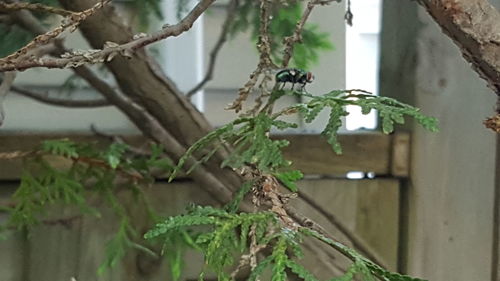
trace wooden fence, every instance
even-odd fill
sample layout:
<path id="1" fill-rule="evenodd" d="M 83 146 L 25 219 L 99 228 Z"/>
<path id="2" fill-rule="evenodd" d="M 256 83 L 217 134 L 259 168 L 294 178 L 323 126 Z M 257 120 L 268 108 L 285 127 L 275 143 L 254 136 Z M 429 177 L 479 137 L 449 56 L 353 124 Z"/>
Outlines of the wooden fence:
<path id="1" fill-rule="evenodd" d="M 400 191 L 400 183 L 408 174 L 408 134 L 385 135 L 374 133 L 343 135 L 339 138 L 343 145 L 344 155 L 336 156 L 320 136 L 308 135 L 277 136 L 283 138 L 291 139 L 291 146 L 284 152 L 306 175 L 306 179 L 300 182 L 301 191 L 306 198 L 313 198 L 318 205 L 314 208 L 298 199 L 291 202 L 298 210 L 317 221 L 342 241 L 348 241 L 332 223 L 333 218 L 354 235 L 390 269 L 396 269 L 398 258 Z M 29 235 L 14 232 L 8 240 L 0 242 L 0 281 L 70 281 L 73 277 L 78 281 L 101 280 L 171 280 L 166 262 L 151 259 L 139 252 L 131 251 L 119 265 L 99 276 L 95 272 L 104 259 L 106 241 L 110 239 L 116 228 L 118 222 L 109 210 L 102 209 L 103 217 L 99 219 L 88 217 L 79 217 L 67 223 L 37 226 Z M 211 197 L 187 179 L 169 184 L 159 183 L 145 191 L 153 206 L 166 216 L 181 213 L 188 203 L 215 204 Z M 319 256 L 315 250 L 321 244 L 310 244 L 307 249 L 304 264 L 323 279 L 331 278 L 333 274 L 338 274 L 343 266 L 343 261 L 335 255 Z M 0 160 L 0 204 L 6 204 L 18 184 L 22 162 Z M 59 136 L 0 136 L 0 152 L 32 149 L 40 140 Z M 184 280 L 196 280 L 203 259 L 193 253 L 187 253 Z M 148 229 L 151 225 L 140 225 L 146 213 L 136 206 L 126 193 L 121 198 L 141 229 Z M 344 177 L 348 171 L 374 172 L 376 176 L 372 179 L 349 180 Z M 52 214 L 55 218 L 72 216 L 74 212 L 69 208 L 59 208 Z M 83 141 L 96 140 L 91 136 L 73 136 L 74 140 Z M 133 142 L 140 142 L 140 138 L 129 138 Z M 5 219 L 5 214 L 0 214 L 0 219 Z"/>

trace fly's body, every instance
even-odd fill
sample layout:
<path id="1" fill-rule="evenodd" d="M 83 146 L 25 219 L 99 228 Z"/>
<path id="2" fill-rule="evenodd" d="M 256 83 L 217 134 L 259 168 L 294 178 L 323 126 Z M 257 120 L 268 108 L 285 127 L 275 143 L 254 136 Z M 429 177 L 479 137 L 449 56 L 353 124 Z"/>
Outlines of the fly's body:
<path id="1" fill-rule="evenodd" d="M 305 87 L 306 83 L 311 83 L 314 79 L 314 75 L 310 72 L 301 69 L 293 68 L 289 68 L 279 71 L 276 75 L 276 82 L 279 83 L 283 83 L 281 87 L 282 90 L 285 87 L 286 83 L 292 83 L 292 91 L 294 88 L 295 84 L 297 84 L 301 85 L 301 90 Z"/>

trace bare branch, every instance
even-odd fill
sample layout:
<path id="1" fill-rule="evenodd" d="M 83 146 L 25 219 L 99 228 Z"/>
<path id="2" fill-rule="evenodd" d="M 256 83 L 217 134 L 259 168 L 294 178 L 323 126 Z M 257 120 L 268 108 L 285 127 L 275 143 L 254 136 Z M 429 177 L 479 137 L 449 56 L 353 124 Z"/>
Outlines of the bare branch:
<path id="1" fill-rule="evenodd" d="M 486 0 L 420 0 L 419 2 L 442 28 L 444 33 L 448 35 L 460 49 L 465 59 L 472 64 L 473 69 L 484 79 L 487 81 L 490 88 L 500 95 L 500 13 Z"/>
<path id="2" fill-rule="evenodd" d="M 178 24 L 172 25 L 166 25 L 159 31 L 151 35 L 141 34 L 136 35 L 132 41 L 120 45 L 113 42 L 107 42 L 102 50 L 96 50 L 76 51 L 64 54 L 61 58 L 32 58 L 32 59 L 7 63 L 0 60 L 0 72 L 12 70 L 23 70 L 36 67 L 55 68 L 77 67 L 86 64 L 93 64 L 105 62 L 109 62 L 117 55 L 122 55 L 130 58 L 135 51 L 148 45 L 154 43 L 172 36 L 177 36 L 190 29 L 194 23 L 199 17 L 215 0 L 203 0 L 198 3 L 190 12 L 187 16 L 182 19 Z M 80 12 L 85 13 L 93 8 Z"/>
<path id="3" fill-rule="evenodd" d="M 285 45 L 283 61 L 282 62 L 282 67 L 285 68 L 287 67 L 291 58 L 293 54 L 294 44 L 302 42 L 302 36 L 301 34 L 306 22 L 315 6 L 320 5 L 326 5 L 332 2 L 340 2 L 340 0 L 310 0 L 307 5 L 302 15 L 301 19 L 297 22 L 296 27 L 294 33 L 290 36 L 284 38 L 284 45 Z"/>
<path id="4" fill-rule="evenodd" d="M 485 127 L 490 129 L 496 132 L 496 133 L 500 133 L 500 114 L 497 114 L 493 116 L 486 119 L 483 123 L 485 126 Z"/>
<path id="5" fill-rule="evenodd" d="M 63 99 L 50 97 L 48 93 L 38 93 L 34 91 L 29 90 L 17 87 L 18 86 L 12 86 L 11 91 L 15 92 L 23 96 L 31 98 L 35 100 L 46 104 L 65 107 L 76 108 L 92 108 L 97 107 L 112 106 L 108 101 L 104 99 L 84 100 L 77 100 Z"/>
<path id="6" fill-rule="evenodd" d="M 272 61 L 270 54 L 271 53 L 270 40 L 268 33 L 269 17 L 269 0 L 261 0 L 260 11 L 260 20 L 259 41 L 257 45 L 260 55 L 258 66 L 252 73 L 249 79 L 242 88 L 239 89 L 238 98 L 229 106 L 226 109 L 238 112 L 242 109 L 242 105 L 256 85 L 259 78 L 262 74 L 266 74 L 259 85 L 261 92 L 260 96 L 256 100 L 256 106 L 245 114 L 253 114 L 266 111 L 271 114 L 274 102 L 268 102 L 259 112 L 263 97 L 268 96 L 271 91 L 266 89 L 266 85 L 271 79 L 269 74 L 270 70 L 278 68 Z M 314 7 L 318 5 L 326 5 L 332 2 L 339 2 L 342 0 L 310 0 L 307 5 L 300 20 L 297 22 L 295 30 L 292 36 L 284 38 L 284 44 L 285 46 L 282 67 L 286 69 L 293 54 L 293 50 L 294 44 L 302 40 L 301 34 L 305 24 L 309 17 Z"/>
<path id="7" fill-rule="evenodd" d="M 270 13 L 270 9 L 271 9 L 269 0 L 261 0 L 260 9 L 260 20 L 259 41 L 257 47 L 260 53 L 260 60 L 259 65 L 260 63 L 264 69 L 264 67 L 273 68 L 277 68 L 272 61 L 271 56 L 271 46 L 270 44 L 271 40 L 269 34 L 269 29 Z"/>
<path id="8" fill-rule="evenodd" d="M 10 3 L 0 2 L 0 12 L 5 13 L 11 12 L 14 11 L 26 10 L 42 12 L 46 12 L 63 16 L 70 16 L 74 14 L 74 12 L 55 7 L 47 6 L 40 3 L 28 3 L 22 2 Z"/>
<path id="9" fill-rule="evenodd" d="M 107 99 L 95 102 L 102 103 L 103 107 L 105 102 L 107 105 L 111 105 L 109 101 L 120 100 L 120 94 L 114 90 L 111 86 L 101 79 L 88 68 L 85 65 L 72 69 L 74 73 L 82 78 L 91 86 Z M 21 11 L 13 14 L 12 16 L 16 24 L 25 29 L 37 35 L 46 33 L 48 30 L 44 28 L 40 21 L 36 18 L 28 11 Z M 68 52 L 62 41 L 55 41 L 54 46 L 56 49 L 56 55 L 61 53 Z M 33 98 L 39 98 L 40 94 L 36 96 L 29 96 Z M 30 93 L 26 93 L 27 97 Z"/>
<path id="10" fill-rule="evenodd" d="M 212 50 L 210 52 L 209 57 L 209 61 L 207 71 L 204 77 L 194 88 L 187 92 L 186 96 L 190 97 L 203 88 L 205 84 L 213 78 L 213 73 L 218 54 L 224 44 L 227 40 L 229 29 L 231 25 L 234 20 L 236 13 L 235 13 L 238 6 L 238 0 L 231 0 L 227 7 L 226 12 L 227 13 L 226 18 L 224 22 L 218 39 Z"/>
<path id="11" fill-rule="evenodd" d="M 442 29 L 444 33 L 448 35 L 460 49 L 464 58 L 471 63 L 473 69 L 487 82 L 489 87 L 500 97 L 500 13 L 486 0 L 419 0 L 419 2 Z M 497 104 L 496 115 L 489 118 L 484 121 L 484 125 L 489 128 L 498 133 L 500 132 L 500 103 Z"/>
<path id="12" fill-rule="evenodd" d="M 149 151 L 140 147 L 136 147 L 126 142 L 121 136 L 109 134 L 99 130 L 95 124 L 91 124 L 90 129 L 96 136 L 101 137 L 108 140 L 113 143 L 124 144 L 127 146 L 127 150 L 138 156 L 145 156 L 150 157 L 151 155 L 151 151 Z"/>
<path id="13" fill-rule="evenodd" d="M 353 14 L 351 10 L 351 0 L 347 0 L 347 7 L 346 12 L 344 16 L 344 18 L 346 22 L 349 26 L 352 26 L 353 24 Z"/>
<path id="14" fill-rule="evenodd" d="M 66 30 L 74 31 L 80 23 L 112 0 L 102 0 L 90 8 L 81 12 L 71 14 L 62 21 L 62 24 L 51 31 L 37 36 L 30 42 L 19 50 L 12 54 L 0 59 L 0 72 L 16 70 L 22 70 L 27 68 L 16 68 L 17 63 L 23 65 L 24 62 L 35 61 L 43 61 L 43 59 L 36 57 L 26 60 L 21 60 L 21 58 L 31 50 L 48 43 L 57 37 Z"/>
<path id="15" fill-rule="evenodd" d="M 230 105 L 225 110 L 233 110 L 237 113 L 241 110 L 243 106 L 243 102 L 245 102 L 253 89 L 258 80 L 260 76 L 266 69 L 277 68 L 272 61 L 270 56 L 271 50 L 270 41 L 268 32 L 270 15 L 270 4 L 269 0 L 260 0 L 260 16 L 259 38 L 257 44 L 257 48 L 260 54 L 259 61 L 257 67 L 250 75 L 249 79 L 244 86 L 239 89 L 237 99 Z"/>
<path id="16" fill-rule="evenodd" d="M 20 158 L 24 158 L 31 155 L 36 154 L 36 152 L 34 151 L 11 151 L 7 152 L 0 152 L 0 159 L 11 160 Z"/>

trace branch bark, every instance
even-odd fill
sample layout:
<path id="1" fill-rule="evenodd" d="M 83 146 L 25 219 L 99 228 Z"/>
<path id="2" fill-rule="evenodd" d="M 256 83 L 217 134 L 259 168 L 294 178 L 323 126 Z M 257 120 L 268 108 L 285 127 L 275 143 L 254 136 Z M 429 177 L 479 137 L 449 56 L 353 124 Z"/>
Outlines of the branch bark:
<path id="1" fill-rule="evenodd" d="M 459 48 L 464 58 L 471 63 L 471 67 L 487 82 L 489 87 L 500 97 L 500 13 L 486 0 L 419 0 L 420 3 L 442 29 L 444 33 L 450 37 Z M 500 133 L 500 104 L 497 104 L 497 116 L 490 117 L 485 121 L 485 125 L 496 132 Z"/>
<path id="2" fill-rule="evenodd" d="M 226 18 L 222 26 L 220 34 L 218 39 L 211 52 L 210 50 L 208 67 L 205 76 L 195 87 L 185 94 L 189 97 L 195 94 L 201 89 L 203 88 L 205 84 L 213 78 L 213 74 L 218 54 L 224 44 L 227 40 L 229 29 L 236 15 L 235 11 L 238 6 L 238 0 L 232 0 L 228 5 L 226 12 L 227 13 Z"/>
<path id="3" fill-rule="evenodd" d="M 26 56 L 28 52 L 39 47 L 46 45 L 63 33 L 66 30 L 74 31 L 80 23 L 89 17 L 112 0 L 103 0 L 96 3 L 87 9 L 77 13 L 73 13 L 65 18 L 59 26 L 48 32 L 39 35 L 26 45 L 12 54 L 0 59 L 0 72 L 18 70 L 23 70 L 30 67 L 23 67 L 26 63 L 35 65 L 39 64 L 43 65 L 46 63 L 44 59 L 39 56 Z"/>
<path id="4" fill-rule="evenodd" d="M 51 97 L 46 93 L 40 93 L 22 88 L 16 86 L 12 86 L 11 91 L 30 98 L 43 103 L 56 106 L 75 108 L 92 108 L 97 107 L 112 106 L 108 101 L 104 99 L 82 100 L 78 100 L 64 99 Z"/>
<path id="5" fill-rule="evenodd" d="M 46 34 L 40 35 L 27 45 L 12 55 L 0 60 L 0 71 L 24 70 L 35 67 L 56 68 L 78 67 L 87 64 L 93 64 L 111 61 L 115 56 L 120 55 L 127 57 L 132 57 L 135 51 L 148 45 L 162 40 L 172 36 L 177 36 L 190 29 L 194 23 L 201 15 L 215 0 L 203 0 L 196 5 L 187 16 L 182 19 L 178 24 L 172 25 L 166 25 L 159 31 L 150 35 L 143 34 L 135 35 L 128 41 L 119 44 L 112 40 L 108 40 L 104 42 L 99 46 L 95 46 L 96 50 L 79 51 L 67 53 L 61 58 L 37 58 L 13 61 L 20 54 L 24 54 L 27 50 L 56 37 L 65 30 L 75 26 L 85 19 L 103 5 L 110 0 L 97 3 L 94 7 L 73 14 L 79 17 L 70 16 L 71 21 L 63 22 L 61 26 Z"/>

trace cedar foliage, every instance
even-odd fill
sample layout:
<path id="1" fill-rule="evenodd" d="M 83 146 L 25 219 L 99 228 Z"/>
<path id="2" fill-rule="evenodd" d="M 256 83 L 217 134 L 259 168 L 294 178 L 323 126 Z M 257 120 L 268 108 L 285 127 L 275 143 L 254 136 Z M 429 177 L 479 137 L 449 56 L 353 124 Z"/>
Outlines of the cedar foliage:
<path id="1" fill-rule="evenodd" d="M 323 110 L 330 110 L 329 118 L 322 134 L 336 153 L 343 153 L 336 134 L 342 125 L 342 118 L 349 115 L 345 108 L 349 105 L 359 106 L 365 115 L 374 110 L 378 111 L 384 133 L 392 133 L 395 124 L 403 124 L 405 115 L 411 117 L 431 132 L 437 130 L 437 120 L 422 114 L 419 109 L 390 98 L 374 96 L 361 91 L 347 90 L 334 90 L 322 95 L 313 95 L 303 91 L 274 90 L 268 100 L 273 101 L 287 95 L 299 96 L 304 101 L 271 114 L 262 111 L 252 116 L 243 116 L 213 131 L 193 144 L 176 164 L 165 156 L 161 147 L 153 145 L 148 155 L 135 155 L 126 144 L 114 143 L 104 149 L 92 143 L 76 143 L 66 139 L 46 141 L 27 159 L 20 186 L 13 196 L 14 206 L 1 209 L 10 214 L 9 219 L 0 229 L 31 229 L 47 217 L 49 207 L 63 204 L 77 207 L 82 212 L 98 217 L 101 213 L 86 201 L 90 193 L 99 194 L 114 211 L 119 219 L 118 229 L 106 246 L 106 257 L 97 271 L 101 272 L 116 265 L 130 249 L 138 249 L 153 256 L 164 255 L 169 262 L 173 280 L 179 280 L 183 267 L 183 253 L 188 249 L 198 250 L 206 262 L 200 273 L 200 280 L 210 271 L 216 274 L 219 280 L 233 280 L 231 269 L 245 259 L 256 259 L 246 280 L 257 280 L 270 274 L 271 281 L 284 281 L 290 272 L 307 281 L 319 280 L 299 262 L 303 258 L 302 243 L 306 237 L 316 239 L 332 247 L 350 259 L 353 263 L 343 275 L 331 277 L 330 281 L 350 281 L 356 278 L 366 281 L 378 279 L 388 281 L 419 281 L 419 279 L 387 271 L 350 248 L 309 228 L 288 225 L 272 210 L 258 210 L 248 213 L 239 211 L 239 206 L 249 193 L 255 194 L 261 187 L 258 179 L 246 181 L 235 194 L 233 200 L 221 208 L 206 206 L 189 206 L 185 214 L 159 219 L 159 215 L 150 209 L 151 220 L 158 222 L 144 236 L 144 241 L 133 225 L 129 215 L 116 195 L 115 179 L 126 177 L 129 181 L 119 188 L 127 188 L 137 195 L 135 199 L 149 209 L 140 187 L 154 182 L 153 169 L 158 169 L 172 181 L 181 171 L 188 174 L 208 161 L 218 150 L 229 146 L 233 148 L 221 166 L 236 169 L 250 167 L 259 173 L 273 176 L 292 192 L 298 192 L 297 181 L 304 177 L 300 171 L 290 169 L 290 162 L 284 158 L 281 150 L 289 144 L 287 140 L 274 140 L 268 135 L 272 131 L 298 128 L 297 124 L 279 119 L 290 114 L 298 114 L 307 123 L 314 121 Z M 283 37 L 291 35 L 302 10 L 300 1 L 285 1 L 288 5 L 280 6 L 277 0 L 272 9 L 272 19 L 270 23 L 272 59 L 279 64 Z M 299 68 L 307 68 L 318 59 L 319 51 L 332 49 L 327 34 L 319 31 L 317 26 L 308 24 L 303 31 L 303 41 L 295 46 L 292 63 Z M 259 22 L 257 1 L 246 0 L 241 3 L 236 21 L 232 26 L 232 34 L 250 29 L 255 39 L 258 35 Z M 2 45 L 0 56 L 7 55 L 32 39 L 33 35 L 0 24 L 0 34 L 9 44 Z M 135 0 L 128 3 L 138 10 L 140 28 L 146 28 L 151 16 L 162 17 L 158 0 Z M 66 159 L 69 164 L 64 168 L 51 166 L 47 158 L 54 156 Z M 160 244 L 163 251 L 155 253 L 147 245 Z M 198 159 L 192 166 L 186 166 L 187 160 L 194 157 Z M 53 0 L 38 1 L 51 5 L 58 4 Z M 180 0 L 179 13 L 185 8 Z M 262 257 L 256 255 L 257 249 Z M 36 15 L 43 19 L 45 15 Z"/>

